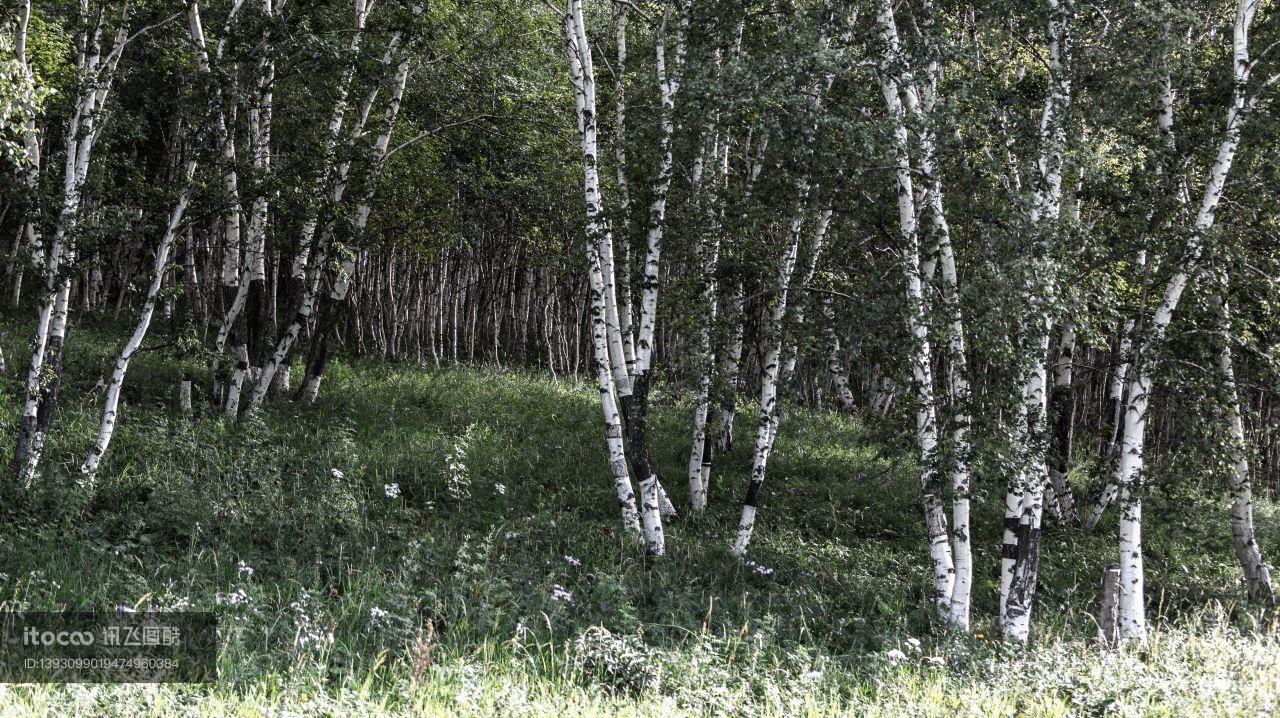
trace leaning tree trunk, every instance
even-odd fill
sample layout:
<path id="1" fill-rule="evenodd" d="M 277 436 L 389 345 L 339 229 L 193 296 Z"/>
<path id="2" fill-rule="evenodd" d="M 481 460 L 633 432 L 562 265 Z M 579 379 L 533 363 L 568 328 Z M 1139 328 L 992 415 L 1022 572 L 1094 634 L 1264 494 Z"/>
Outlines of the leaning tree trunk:
<path id="1" fill-rule="evenodd" d="M 1107 410 L 1109 425 L 1106 442 L 1102 451 L 1101 462 L 1109 471 L 1102 488 L 1081 523 L 1083 532 L 1087 535 L 1091 533 L 1106 510 L 1118 495 L 1118 486 L 1115 480 L 1115 469 L 1119 461 L 1118 453 L 1124 425 L 1125 392 L 1132 361 L 1132 343 L 1135 326 L 1134 319 L 1128 319 L 1123 324 L 1117 352 L 1117 363 L 1109 387 Z M 1140 265 L 1145 267 L 1145 252 L 1140 255 Z"/>
<path id="2" fill-rule="evenodd" d="M 767 348 L 761 362 L 762 377 L 759 401 L 760 407 L 750 480 L 740 519 L 737 534 L 730 550 L 731 554 L 739 559 L 745 557 L 753 532 L 757 512 L 759 492 L 763 484 L 775 433 L 777 389 L 781 367 L 783 342 L 782 325 L 786 315 L 788 296 L 801 240 L 805 213 L 804 207 L 809 191 L 808 179 L 801 179 L 797 184 L 798 196 L 797 207 L 789 229 L 789 243 L 779 265 L 766 320 L 764 343 Z"/>
<path id="3" fill-rule="evenodd" d="M 1233 25 L 1233 89 L 1223 137 L 1208 176 L 1192 230 L 1184 248 L 1181 263 L 1167 282 L 1159 304 L 1147 326 L 1147 337 L 1137 349 L 1129 383 L 1120 464 L 1117 470 L 1117 483 L 1120 488 L 1120 513 L 1119 544 L 1121 577 L 1120 628 L 1122 640 L 1144 639 L 1146 635 L 1141 489 L 1147 412 L 1152 386 L 1152 352 L 1163 340 L 1183 293 L 1204 250 L 1204 246 L 1213 229 L 1226 180 L 1237 153 L 1246 116 L 1256 103 L 1256 98 L 1246 96 L 1251 67 L 1248 42 L 1250 27 L 1259 5 L 1258 0 L 1239 0 Z"/>
<path id="4" fill-rule="evenodd" d="M 137 322 L 130 337 L 116 359 L 111 377 L 106 388 L 103 413 L 97 436 L 80 469 L 91 483 L 101 461 L 108 448 L 118 421 L 120 392 L 131 360 L 140 350 L 150 325 L 167 267 L 172 246 L 190 199 L 192 179 L 197 162 L 192 158 L 186 162 L 183 177 L 183 188 L 171 213 L 167 227 L 156 250 L 152 279 Z M 190 398 L 190 386 L 186 384 L 186 398 L 188 405 Z"/>
<path id="5" fill-rule="evenodd" d="M 302 222 L 299 252 L 292 262 L 290 291 L 297 294 L 291 302 L 291 317 L 278 338 L 272 355 L 263 365 L 249 398 L 247 411 L 256 411 L 276 382 L 278 372 L 287 372 L 297 340 L 313 313 L 333 238 L 332 222 L 321 228 L 315 209 Z M 355 75 L 355 62 L 346 66 L 338 87 L 328 126 L 323 149 L 324 163 L 314 189 L 318 194 L 328 190 L 331 206 L 341 205 L 346 188 L 351 159 L 345 159 L 335 165 L 337 144 L 342 131 L 352 81 Z M 362 46 L 369 8 L 365 0 L 356 0 L 355 28 L 348 46 L 349 55 L 355 56 Z M 348 132 L 351 144 L 360 138 L 378 91 L 376 87 L 369 92 Z M 393 46 L 400 41 L 397 33 L 390 42 Z"/>
<path id="6" fill-rule="evenodd" d="M 328 302 L 321 311 L 313 335 L 304 380 L 299 388 L 298 397 L 306 404 L 313 403 L 318 395 L 329 353 L 329 341 L 331 334 L 345 313 L 349 293 L 356 274 L 355 258 L 350 248 L 343 248 L 343 257 L 337 276 L 333 278 Z M 373 166 L 366 179 L 367 183 L 353 221 L 352 235 L 359 238 L 363 233 L 371 213 L 371 201 L 379 178 L 389 153 L 389 143 L 399 112 L 410 69 L 410 57 L 406 54 L 400 61 L 393 82 L 392 94 L 385 112 L 382 129 L 375 141 Z"/>
<path id="7" fill-rule="evenodd" d="M 20 496 L 33 480 L 40 462 L 44 441 L 55 411 L 62 372 L 62 354 L 66 336 L 71 276 L 69 270 L 75 259 L 75 238 L 80 213 L 82 192 L 102 125 L 101 117 L 114 80 L 119 60 L 132 36 L 124 23 L 117 29 L 111 47 L 105 51 L 102 44 L 105 16 L 99 15 L 91 28 L 87 23 L 81 36 L 76 68 L 78 91 L 65 139 L 65 158 L 61 204 L 49 250 L 43 257 L 44 282 L 37 312 L 37 325 L 11 467 L 15 495 Z M 39 242 L 39 233 L 32 231 L 32 240 Z"/>
<path id="8" fill-rule="evenodd" d="M 1250 599 L 1269 605 L 1276 603 L 1268 568 L 1256 539 L 1253 517 L 1252 498 L 1252 484 L 1250 475 L 1249 446 L 1245 433 L 1240 400 L 1235 374 L 1231 345 L 1234 337 L 1231 327 L 1229 308 L 1223 296 L 1216 296 L 1214 301 L 1222 344 L 1219 354 L 1219 367 L 1223 375 L 1224 390 L 1228 404 L 1231 442 L 1230 447 L 1234 468 L 1231 484 L 1230 529 L 1234 548 L 1245 578 Z"/>
<path id="9" fill-rule="evenodd" d="M 735 539 L 730 548 L 731 555 L 740 559 L 745 557 L 753 534 L 759 495 L 765 479 L 768 460 L 772 451 L 778 428 L 777 398 L 779 384 L 786 369 L 784 321 L 787 317 L 789 296 L 793 286 L 793 277 L 802 241 L 811 188 L 811 169 L 807 164 L 813 155 L 818 129 L 818 114 L 822 109 L 825 94 L 832 84 L 834 76 L 828 73 L 813 80 L 804 93 L 809 99 L 809 105 L 802 108 L 810 118 L 803 139 L 805 150 L 805 168 L 795 183 L 796 199 L 788 233 L 788 244 L 779 262 L 761 338 L 765 351 L 761 364 L 760 408 L 753 454 L 752 469 Z M 818 213 L 812 256 L 815 260 L 820 253 L 831 218 L 831 210 L 824 210 Z M 828 29 L 832 16 L 827 15 L 820 31 L 818 43 L 821 51 L 829 47 Z M 748 182 L 754 184 L 757 169 L 753 166 Z M 761 154 L 767 145 L 762 141 Z"/>

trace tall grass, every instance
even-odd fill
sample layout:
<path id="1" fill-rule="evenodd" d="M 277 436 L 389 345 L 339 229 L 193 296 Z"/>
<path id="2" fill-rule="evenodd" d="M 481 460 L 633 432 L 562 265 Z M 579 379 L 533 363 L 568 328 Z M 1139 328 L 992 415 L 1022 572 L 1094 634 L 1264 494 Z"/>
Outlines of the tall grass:
<path id="1" fill-rule="evenodd" d="M 823 412 L 792 411 L 785 417 L 762 506 L 750 565 L 732 561 L 727 550 L 749 464 L 747 436 L 734 455 L 718 458 L 707 515 L 681 518 L 669 527 L 669 556 L 652 563 L 620 531 L 593 388 L 523 372 L 335 363 L 317 406 L 276 405 L 236 426 L 209 411 L 188 422 L 174 406 L 179 363 L 158 353 L 143 354 L 131 369 L 120 428 L 91 496 L 73 474 L 95 430 L 98 397 L 90 391 L 110 357 L 109 333 L 76 330 L 63 405 L 34 498 L 24 515 L 0 528 L 0 597 L 6 610 L 106 609 L 117 605 L 215 611 L 221 619 L 220 682 L 209 686 L 0 686 L 3 715 L 834 715 L 1259 715 L 1277 710 L 1280 655 L 1274 618 L 1244 605 L 1220 498 L 1152 495 L 1147 550 L 1155 636 L 1144 646 L 1106 653 L 1093 640 L 1097 577 L 1113 551 L 1112 523 L 1087 538 L 1068 528 L 1049 526 L 1031 648 L 1017 652 L 992 640 L 1001 486 L 981 475 L 975 500 L 976 624 L 970 636 L 947 636 L 930 616 L 928 558 L 911 462 L 883 428 Z M 683 464 L 690 407 L 681 394 L 660 386 L 653 395 L 656 460 L 676 503 L 684 499 Z M 11 370 L 0 384 L 0 431 L 12 436 L 20 371 L 17 342 L 8 342 Z M 1263 503 L 1258 516 L 1264 541 L 1278 530 L 1273 508 Z"/>

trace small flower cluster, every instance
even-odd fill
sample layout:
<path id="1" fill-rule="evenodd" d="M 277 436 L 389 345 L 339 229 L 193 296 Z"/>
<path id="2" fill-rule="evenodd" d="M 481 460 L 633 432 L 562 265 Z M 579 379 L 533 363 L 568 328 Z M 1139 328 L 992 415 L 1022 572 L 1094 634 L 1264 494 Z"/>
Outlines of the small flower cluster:
<path id="1" fill-rule="evenodd" d="M 908 658 L 908 653 L 896 648 L 890 650 L 885 654 L 887 659 L 893 663 L 898 663 L 904 661 Z M 903 643 L 911 653 L 922 655 L 923 653 L 921 640 L 913 637 L 909 637 Z M 946 660 L 940 656 L 929 656 L 923 658 L 924 663 L 931 667 L 941 667 L 945 666 Z"/>
<path id="2" fill-rule="evenodd" d="M 765 566 L 749 559 L 745 565 L 758 575 L 763 576 L 768 576 L 775 572 L 773 568 Z"/>
<path id="3" fill-rule="evenodd" d="M 448 490 L 451 497 L 456 501 L 462 501 L 470 497 L 469 487 L 470 483 L 470 478 L 466 462 L 474 426 L 468 426 L 464 433 L 455 440 L 451 449 L 446 455 L 446 477 L 448 481 Z"/>
<path id="4" fill-rule="evenodd" d="M 561 556 L 565 562 L 569 565 L 573 567 L 577 567 L 581 566 L 581 561 L 573 556 L 567 555 Z"/>
<path id="5" fill-rule="evenodd" d="M 390 483 L 388 484 L 384 484 L 384 492 L 388 499 L 395 499 L 399 497 L 402 492 L 398 483 Z"/>
<path id="6" fill-rule="evenodd" d="M 553 601 L 567 603 L 572 602 L 573 594 L 560 585 L 557 584 L 552 586 L 552 595 L 551 597 Z"/>
<path id="7" fill-rule="evenodd" d="M 311 615 L 311 605 L 313 601 L 311 594 L 304 591 L 301 597 L 289 605 L 294 614 L 295 636 L 295 647 L 303 651 L 327 646 L 334 644 L 334 636 L 331 630 L 327 630 L 316 624 Z"/>
<path id="8" fill-rule="evenodd" d="M 244 590 L 245 589 L 241 588 L 229 593 L 219 593 L 215 595 L 216 602 L 220 605 L 238 606 L 250 603 L 251 599 Z"/>

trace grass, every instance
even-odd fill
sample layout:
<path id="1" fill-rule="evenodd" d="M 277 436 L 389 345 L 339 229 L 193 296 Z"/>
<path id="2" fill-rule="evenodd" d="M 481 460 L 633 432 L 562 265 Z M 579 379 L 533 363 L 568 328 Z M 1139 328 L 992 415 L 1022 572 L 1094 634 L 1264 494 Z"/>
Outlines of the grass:
<path id="1" fill-rule="evenodd" d="M 784 418 L 747 566 L 727 555 L 749 464 L 751 421 L 742 421 L 734 454 L 718 458 L 708 514 L 668 526 L 669 556 L 654 562 L 621 534 L 593 388 L 521 371 L 335 363 L 317 405 L 304 409 L 283 402 L 234 427 L 209 411 L 187 422 L 174 406 L 180 363 L 158 352 L 142 354 L 131 371 L 121 425 L 92 495 L 74 477 L 96 427 L 99 396 L 89 393 L 114 349 L 112 328 L 74 329 L 63 404 L 28 516 L 0 527 L 0 599 L 8 610 L 108 609 L 119 604 L 216 611 L 221 622 L 220 682 L 208 686 L 0 685 L 0 715 L 788 715 L 1261 715 L 1280 711 L 1280 633 L 1272 616 L 1245 605 L 1220 493 L 1151 490 L 1147 542 L 1152 639 L 1145 645 L 1107 653 L 1093 640 L 1097 577 L 1114 552 L 1114 514 L 1089 539 L 1066 527 L 1048 526 L 1031 647 L 1019 652 L 992 640 L 1002 491 L 990 473 L 978 476 L 974 539 L 978 570 L 972 634 L 947 636 L 930 616 L 928 559 L 912 462 L 893 429 L 823 412 L 791 411 Z M 653 399 L 656 461 L 677 506 L 687 497 L 683 476 L 690 406 L 684 394 L 660 385 Z M 0 384 L 0 433 L 12 436 L 20 392 L 22 316 L 3 317 L 10 368 Z M 1258 503 L 1263 550 L 1279 550 L 1274 507 Z"/>

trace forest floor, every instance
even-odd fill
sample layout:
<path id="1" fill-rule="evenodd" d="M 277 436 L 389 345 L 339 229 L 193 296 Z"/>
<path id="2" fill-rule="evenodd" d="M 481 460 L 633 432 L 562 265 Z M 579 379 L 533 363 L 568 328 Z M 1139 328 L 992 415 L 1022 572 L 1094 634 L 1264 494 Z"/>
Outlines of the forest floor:
<path id="1" fill-rule="evenodd" d="M 1003 491 L 991 474 L 978 474 L 974 511 L 977 576 L 973 632 L 958 637 L 941 631 L 928 608 L 930 573 L 916 480 L 899 429 L 823 412 L 788 411 L 782 422 L 748 565 L 730 559 L 728 550 L 749 465 L 751 421 L 744 413 L 732 454 L 718 458 L 707 515 L 680 518 L 667 528 L 668 556 L 654 562 L 621 534 L 593 386 L 524 372 L 335 362 L 317 405 L 305 409 L 283 402 L 235 426 L 206 411 L 190 422 L 175 408 L 180 363 L 158 351 L 140 354 L 128 378 L 122 421 L 92 496 L 74 477 L 98 420 L 100 396 L 90 391 L 108 364 L 115 334 L 78 327 L 72 331 L 63 401 L 37 488 L 23 516 L 0 525 L 0 608 L 23 610 L 109 610 L 115 606 L 216 611 L 220 622 L 219 682 L 208 685 L 1 685 L 0 715 L 152 716 L 305 715 L 914 715 L 1265 715 L 1280 711 L 1280 634 L 1274 617 L 1244 605 L 1220 492 L 1153 488 L 1146 506 L 1150 641 L 1121 651 L 1103 651 L 1094 638 L 1098 576 L 1114 551 L 1115 513 L 1088 539 L 1071 527 L 1048 525 L 1030 648 L 1017 651 L 992 639 Z M 653 400 L 658 468 L 678 507 L 686 500 L 684 468 L 690 407 L 684 393 L 660 385 Z M 0 382 L 0 433 L 14 435 L 27 316 L 3 318 L 9 368 Z M 1279 518 L 1272 503 L 1258 502 L 1263 549 L 1280 556 Z"/>

